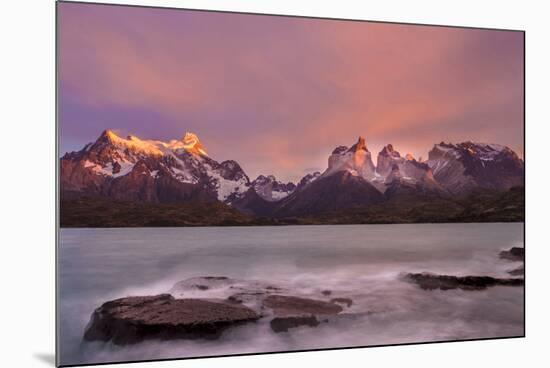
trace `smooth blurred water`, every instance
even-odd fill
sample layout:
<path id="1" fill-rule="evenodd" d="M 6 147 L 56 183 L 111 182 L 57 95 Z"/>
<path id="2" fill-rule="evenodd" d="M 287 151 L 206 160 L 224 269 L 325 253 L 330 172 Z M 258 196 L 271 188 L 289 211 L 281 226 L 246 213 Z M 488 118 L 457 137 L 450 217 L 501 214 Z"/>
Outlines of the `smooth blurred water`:
<path id="1" fill-rule="evenodd" d="M 523 336 L 523 287 L 496 287 L 481 291 L 426 291 L 400 280 L 400 273 L 425 271 L 456 275 L 487 275 L 510 278 L 507 272 L 520 264 L 499 259 L 499 251 L 515 246 L 523 246 L 523 224 L 440 224 L 243 227 L 86 229 L 62 229 L 60 234 L 58 315 L 61 364 L 73 364 L 294 350 L 511 336 Z M 370 312 L 365 317 L 331 322 L 314 328 L 304 327 L 280 334 L 272 333 L 266 321 L 237 327 L 224 333 L 221 339 L 213 341 L 198 341 L 146 342 L 127 347 L 116 347 L 111 344 L 82 342 L 83 332 L 93 310 L 107 300 L 130 295 L 151 295 L 168 291 L 178 281 L 191 277 L 216 275 L 265 281 L 283 286 L 297 294 L 322 299 L 321 290 L 332 290 L 332 296 L 352 297 L 354 304 L 347 312 Z"/>

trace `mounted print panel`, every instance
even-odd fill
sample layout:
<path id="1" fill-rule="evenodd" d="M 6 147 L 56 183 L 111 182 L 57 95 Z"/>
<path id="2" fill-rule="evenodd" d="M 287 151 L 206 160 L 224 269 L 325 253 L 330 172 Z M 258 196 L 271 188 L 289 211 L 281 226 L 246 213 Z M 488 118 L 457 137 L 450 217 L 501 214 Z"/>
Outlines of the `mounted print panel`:
<path id="1" fill-rule="evenodd" d="M 524 32 L 517 31 L 67 2 L 57 2 L 58 215 L 57 274 L 57 364 L 64 366 L 466 340 L 524 336 Z"/>

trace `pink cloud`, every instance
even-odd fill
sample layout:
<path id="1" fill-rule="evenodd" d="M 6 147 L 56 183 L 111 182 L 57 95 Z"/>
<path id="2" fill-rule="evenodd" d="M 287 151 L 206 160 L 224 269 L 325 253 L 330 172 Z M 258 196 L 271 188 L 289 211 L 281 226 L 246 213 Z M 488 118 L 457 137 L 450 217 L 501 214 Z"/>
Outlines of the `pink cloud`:
<path id="1" fill-rule="evenodd" d="M 324 166 L 327 154 L 337 145 L 352 144 L 358 135 L 366 135 L 367 143 L 374 155 L 389 142 L 402 151 L 425 156 L 433 143 L 441 141 L 482 140 L 505 144 L 522 153 L 523 144 L 523 34 L 512 32 L 275 17 L 84 5 L 63 3 L 60 7 L 60 78 L 63 86 L 75 91 L 75 99 L 82 105 L 99 109 L 109 106 L 125 109 L 147 109 L 167 118 L 157 122 L 159 131 L 177 139 L 189 125 L 195 127 L 212 155 L 221 159 L 235 158 L 253 175 L 268 173 L 294 179 L 302 175 L 304 168 Z"/>

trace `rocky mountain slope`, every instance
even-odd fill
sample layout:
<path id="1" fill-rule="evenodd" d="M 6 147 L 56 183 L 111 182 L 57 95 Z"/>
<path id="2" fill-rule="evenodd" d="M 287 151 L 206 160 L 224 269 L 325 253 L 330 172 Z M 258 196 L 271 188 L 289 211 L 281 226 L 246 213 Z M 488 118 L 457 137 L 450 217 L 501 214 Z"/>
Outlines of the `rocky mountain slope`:
<path id="1" fill-rule="evenodd" d="M 495 144 L 490 144 L 467 142 L 452 144 L 443 142 L 435 145 L 429 153 L 429 158 L 427 162 L 433 172 L 434 178 L 449 191 L 454 194 L 468 193 L 477 188 L 501 190 L 507 190 L 515 186 L 523 186 L 524 174 L 524 164 L 517 154 L 507 147 Z"/>
<path id="2" fill-rule="evenodd" d="M 403 156 L 389 143 L 378 153 L 376 166 L 362 136 L 351 147 L 337 146 L 329 156 L 326 171 L 306 174 L 297 184 L 281 182 L 272 175 L 260 175 L 252 182 L 238 162 L 231 160 L 219 162 L 209 156 L 206 148 L 194 133 L 186 133 L 182 139 L 166 142 L 141 139 L 135 136 L 121 137 L 106 129 L 96 140 L 79 151 L 65 154 L 60 161 L 60 193 L 65 207 L 85 211 L 81 205 L 75 205 L 75 201 L 89 203 L 94 200 L 104 203 L 129 203 L 157 205 L 172 204 L 191 206 L 207 203 L 220 204 L 210 207 L 225 214 L 240 213 L 229 220 L 239 224 L 248 223 L 251 216 L 277 219 L 292 218 L 325 218 L 331 214 L 359 213 L 374 208 L 385 214 L 389 208 L 403 218 L 402 208 L 410 206 L 420 208 L 428 202 L 436 208 L 444 202 L 453 209 L 453 203 L 481 193 L 494 197 L 524 184 L 524 163 L 512 149 L 500 145 L 466 142 L 457 144 L 441 143 L 434 145 L 427 161 L 420 161 L 408 154 Z M 508 212 L 505 218 L 518 218 Z M 477 213 L 481 222 L 484 215 Z M 70 216 L 73 225 L 76 216 Z"/>
<path id="3" fill-rule="evenodd" d="M 80 151 L 67 154 L 61 158 L 61 171 L 60 180 L 61 192 L 76 195 L 101 196 L 121 200 L 153 202 L 204 201 L 224 201 L 248 190 L 249 179 L 237 162 L 229 160 L 219 163 L 209 157 L 195 134 L 187 133 L 180 142 L 175 140 L 168 142 L 142 140 L 134 136 L 121 138 L 111 131 L 105 130 L 95 142 L 87 145 Z"/>

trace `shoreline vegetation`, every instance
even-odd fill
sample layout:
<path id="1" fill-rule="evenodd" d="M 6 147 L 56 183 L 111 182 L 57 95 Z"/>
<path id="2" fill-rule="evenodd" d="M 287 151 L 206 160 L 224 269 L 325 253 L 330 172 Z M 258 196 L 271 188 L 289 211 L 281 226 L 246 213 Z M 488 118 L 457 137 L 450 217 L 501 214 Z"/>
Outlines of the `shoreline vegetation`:
<path id="1" fill-rule="evenodd" d="M 263 217 L 249 215 L 221 202 L 151 203 L 114 200 L 102 197 L 88 197 L 74 198 L 61 196 L 60 207 L 60 224 L 61 228 L 169 227 L 232 226 L 322 225 L 365 224 L 448 223 L 524 222 L 524 187 L 515 187 L 506 192 L 478 191 L 458 199 L 440 198 L 420 198 L 403 196 L 383 203 L 366 206 L 358 206 L 345 209 L 298 217 Z"/>

